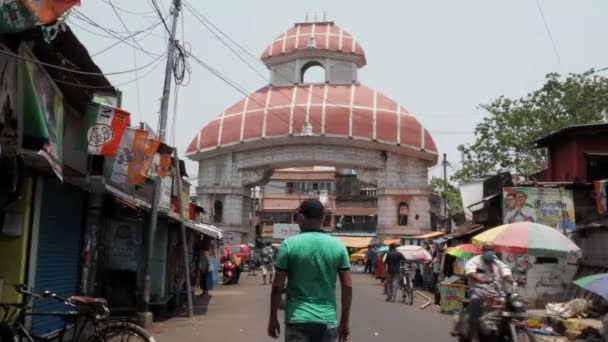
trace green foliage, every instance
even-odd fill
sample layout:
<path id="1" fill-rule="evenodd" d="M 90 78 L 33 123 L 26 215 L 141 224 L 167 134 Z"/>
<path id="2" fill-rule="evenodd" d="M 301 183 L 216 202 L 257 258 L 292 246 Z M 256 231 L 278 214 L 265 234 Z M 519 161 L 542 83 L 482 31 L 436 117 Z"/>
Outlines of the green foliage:
<path id="1" fill-rule="evenodd" d="M 546 149 L 535 149 L 531 142 L 545 135 L 570 125 L 590 123 L 600 120 L 602 111 L 608 109 L 608 79 L 597 75 L 591 70 L 582 74 L 571 74 L 564 79 L 559 74 L 553 73 L 547 75 L 545 84 L 539 89 L 519 99 L 510 99 L 502 96 L 481 107 L 490 113 L 477 125 L 475 131 L 476 141 L 471 145 L 461 145 L 457 148 L 465 155 L 463 167 L 454 175 L 453 180 L 466 181 L 503 171 L 510 171 L 521 175 L 528 176 L 539 171 L 539 162 L 546 157 Z"/>
<path id="2" fill-rule="evenodd" d="M 448 207 L 448 212 L 449 216 L 453 216 L 455 214 L 463 212 L 463 207 L 461 199 L 459 190 L 448 182 L 447 184 L 447 188 L 445 192 L 445 196 L 447 201 Z M 432 192 L 439 194 L 443 194 L 444 190 L 444 180 L 441 178 L 433 177 L 430 182 L 430 187 Z"/>

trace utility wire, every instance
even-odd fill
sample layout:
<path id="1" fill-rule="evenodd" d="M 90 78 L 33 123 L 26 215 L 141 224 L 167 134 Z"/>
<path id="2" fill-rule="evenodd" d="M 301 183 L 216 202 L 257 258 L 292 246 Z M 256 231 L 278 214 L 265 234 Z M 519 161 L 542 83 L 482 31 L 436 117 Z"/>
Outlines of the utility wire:
<path id="1" fill-rule="evenodd" d="M 158 21 L 152 26 L 148 29 L 135 32 L 130 36 L 126 37 L 122 37 L 118 40 L 111 44 L 105 47 L 91 55 L 91 57 L 94 57 L 109 50 L 118 45 L 122 43 L 126 40 L 130 38 L 132 38 L 134 42 L 135 40 L 135 36 L 136 36 L 142 33 L 147 32 L 146 36 L 141 37 L 142 40 L 146 38 L 151 35 L 154 31 L 154 27 L 155 29 L 160 23 L 160 21 Z M 88 31 L 91 33 L 93 32 Z"/>
<path id="2" fill-rule="evenodd" d="M 118 12 L 118 11 L 114 5 L 111 0 L 107 0 L 107 2 L 111 7 L 119 21 L 123 27 L 132 39 L 134 44 L 138 46 L 140 50 L 145 50 L 139 43 L 139 42 L 132 37 L 134 36 L 131 32 L 127 26 Z M 161 16 L 161 20 L 163 19 Z"/>
<path id="3" fill-rule="evenodd" d="M 155 12 L 139 12 L 128 10 L 125 9 L 114 5 L 113 3 L 112 5 L 110 0 L 104 0 L 102 1 L 110 5 L 120 11 L 124 13 L 134 15 L 141 16 L 145 16 L 156 15 Z"/>
<path id="4" fill-rule="evenodd" d="M 549 39 L 550 41 L 555 55 L 559 66 L 563 73 L 563 66 L 562 64 L 560 55 L 558 51 L 556 43 L 549 26 L 545 16 L 541 5 L 540 0 L 536 0 L 536 4 L 544 25 L 546 31 Z"/>
<path id="5" fill-rule="evenodd" d="M 94 76 L 107 76 L 125 74 L 145 69 L 152 65 L 162 57 L 165 55 L 161 55 L 157 57 L 149 63 L 141 67 L 132 69 L 114 72 L 104 73 L 100 73 L 81 71 L 43 62 L 25 57 L 17 55 L 13 53 L 8 52 L 4 50 L 0 50 L 0 54 L 8 56 L 14 58 L 34 63 L 48 67 L 76 74 Z"/>
<path id="6" fill-rule="evenodd" d="M 116 84 L 109 86 L 102 86 L 88 85 L 80 83 L 75 83 L 61 80 L 52 78 L 55 82 L 64 84 L 76 87 L 88 89 L 112 89 L 116 88 L 133 83 L 140 80 L 144 78 L 158 68 L 162 63 L 159 63 L 159 61 L 156 61 L 157 63 L 143 74 L 136 79 L 135 79 L 121 83 Z"/>
<path id="7" fill-rule="evenodd" d="M 164 16 L 157 3 L 156 0 L 150 0 L 159 17 L 160 17 L 165 28 L 170 38 L 171 36 L 171 30 L 170 30 L 168 25 L 164 19 Z"/>
<path id="8" fill-rule="evenodd" d="M 122 38 L 119 33 L 111 29 L 101 26 L 78 10 L 74 9 L 73 13 L 74 17 L 85 22 L 90 25 L 98 28 L 105 32 L 114 38 L 119 40 Z M 127 41 L 128 37 L 121 42 L 132 47 L 139 49 L 151 57 L 156 57 L 162 54 L 153 53 L 147 50 L 139 48 L 138 46 L 132 44 Z"/>

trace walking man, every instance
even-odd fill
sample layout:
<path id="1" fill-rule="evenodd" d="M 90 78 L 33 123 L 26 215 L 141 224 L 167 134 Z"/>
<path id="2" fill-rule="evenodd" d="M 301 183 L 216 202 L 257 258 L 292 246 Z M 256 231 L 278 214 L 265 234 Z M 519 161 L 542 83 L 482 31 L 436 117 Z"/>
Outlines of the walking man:
<path id="1" fill-rule="evenodd" d="M 261 257 L 262 255 L 262 266 L 263 282 L 265 286 L 267 283 L 267 277 L 268 279 L 268 284 L 272 284 L 273 279 L 275 270 L 274 269 L 274 252 L 269 242 L 265 246 L 262 250 Z"/>
<path id="2" fill-rule="evenodd" d="M 316 199 L 307 199 L 301 203 L 297 215 L 297 220 L 300 226 L 301 233 L 282 242 L 276 264 L 277 270 L 272 288 L 268 335 L 276 339 L 280 334 L 280 325 L 277 314 L 286 280 L 287 286 L 285 320 L 285 341 L 306 342 L 325 342 L 346 341 L 350 338 L 349 323 L 352 295 L 352 286 L 349 257 L 345 246 L 338 240 L 322 231 L 320 227 L 323 221 L 324 211 L 323 203 Z M 338 325 L 335 290 L 337 276 L 341 285 L 341 317 Z"/>
<path id="3" fill-rule="evenodd" d="M 389 251 L 386 256 L 384 261 L 386 276 L 386 289 L 387 295 L 386 302 L 396 302 L 397 291 L 400 286 L 400 274 L 401 262 L 405 260 L 402 254 L 396 251 L 396 244 L 391 244 L 389 247 Z"/>

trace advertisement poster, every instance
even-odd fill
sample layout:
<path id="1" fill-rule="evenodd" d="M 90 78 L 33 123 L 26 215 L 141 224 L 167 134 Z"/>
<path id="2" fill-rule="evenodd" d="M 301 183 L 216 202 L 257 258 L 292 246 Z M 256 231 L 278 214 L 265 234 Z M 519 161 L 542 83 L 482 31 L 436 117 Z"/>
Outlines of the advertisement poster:
<path id="1" fill-rule="evenodd" d="M 505 187 L 503 193 L 503 224 L 522 222 L 526 221 L 538 223 L 554 227 L 565 234 L 571 234 L 575 229 L 575 214 L 572 190 L 557 188 L 515 187 Z"/>
<path id="2" fill-rule="evenodd" d="M 439 290 L 441 295 L 441 301 L 440 306 L 441 312 L 448 314 L 456 314 L 462 311 L 463 307 L 462 301 L 465 297 L 466 286 L 462 285 L 441 283 L 439 286 Z"/>
<path id="3" fill-rule="evenodd" d="M 294 236 L 300 233 L 300 228 L 298 224 L 278 224 L 278 223 L 273 225 L 273 238 L 276 239 L 285 239 L 289 237 Z"/>
<path id="4" fill-rule="evenodd" d="M 502 253 L 502 260 L 506 265 L 510 267 L 512 273 L 513 279 L 517 282 L 520 287 L 525 287 L 527 283 L 527 275 L 528 271 L 531 267 L 530 258 L 527 254 Z"/>

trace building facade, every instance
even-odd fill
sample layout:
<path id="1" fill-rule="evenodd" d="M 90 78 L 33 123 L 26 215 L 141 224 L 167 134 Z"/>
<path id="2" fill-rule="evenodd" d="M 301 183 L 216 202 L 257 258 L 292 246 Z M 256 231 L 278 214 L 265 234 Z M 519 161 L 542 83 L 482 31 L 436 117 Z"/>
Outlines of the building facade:
<path id="1" fill-rule="evenodd" d="M 403 107 L 379 92 L 360 83 L 357 72 L 367 64 L 365 53 L 360 44 L 347 32 L 332 22 L 297 23 L 276 38 L 263 53 L 261 58 L 270 71 L 269 83 L 249 96 L 231 106 L 196 133 L 185 154 L 191 159 L 199 162 L 198 197 L 203 207 L 215 209 L 208 214 L 215 224 L 238 237 L 241 242 L 254 242 L 256 232 L 252 213 L 252 188 L 270 182 L 274 170 L 292 167 L 329 166 L 337 168 L 356 169 L 357 179 L 376 188 L 377 234 L 387 238 L 418 235 L 431 230 L 428 178 L 428 167 L 437 163 L 437 148 L 429 132 Z M 311 80 L 308 74 L 314 70 L 321 71 L 321 79 Z"/>

